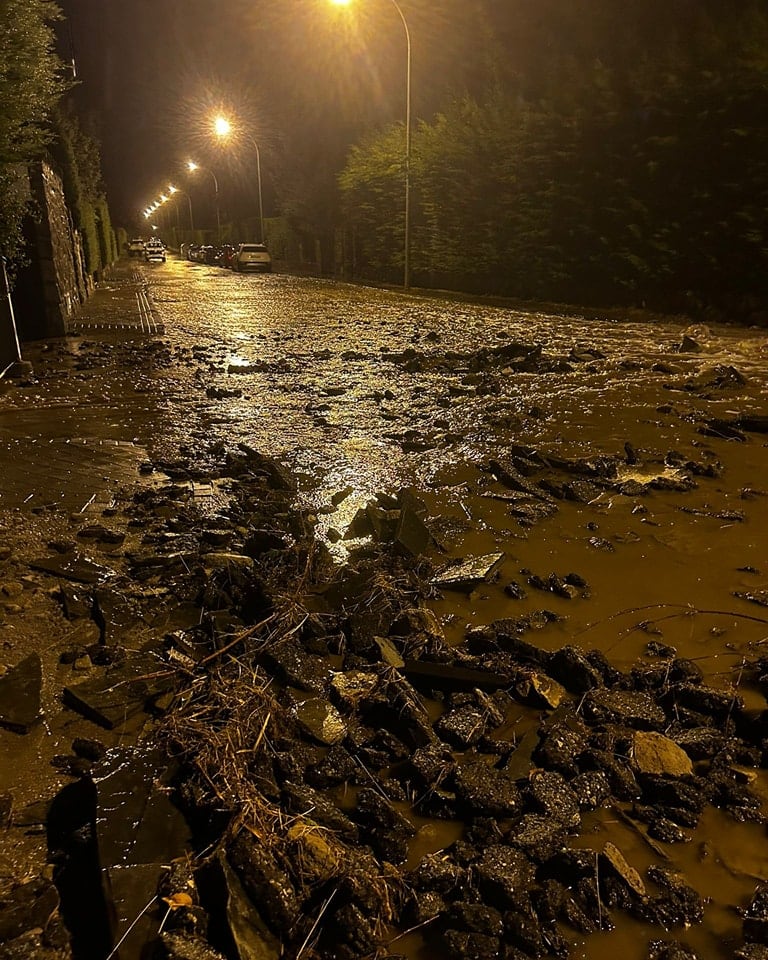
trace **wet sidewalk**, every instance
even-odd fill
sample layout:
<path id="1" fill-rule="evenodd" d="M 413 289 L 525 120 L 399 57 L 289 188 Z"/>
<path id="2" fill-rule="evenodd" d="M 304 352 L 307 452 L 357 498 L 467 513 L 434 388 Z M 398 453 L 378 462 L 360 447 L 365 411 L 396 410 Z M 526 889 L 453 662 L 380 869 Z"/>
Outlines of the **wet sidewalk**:
<path id="1" fill-rule="evenodd" d="M 164 329 L 152 301 L 148 283 L 134 260 L 120 260 L 112 269 L 108 278 L 99 283 L 92 297 L 67 324 L 67 332 L 71 334 L 106 331 L 153 335 L 162 333 Z"/>

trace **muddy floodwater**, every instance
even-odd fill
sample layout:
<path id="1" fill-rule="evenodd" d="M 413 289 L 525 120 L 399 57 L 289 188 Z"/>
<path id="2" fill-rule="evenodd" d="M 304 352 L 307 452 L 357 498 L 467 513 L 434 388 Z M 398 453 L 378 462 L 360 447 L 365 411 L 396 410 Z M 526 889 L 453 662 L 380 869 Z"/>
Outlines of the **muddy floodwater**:
<path id="1" fill-rule="evenodd" d="M 432 562 L 502 554 L 493 576 L 470 591 L 435 590 L 430 602 L 450 644 L 460 644 L 468 628 L 546 610 L 555 615 L 528 639 L 549 652 L 570 643 L 600 651 L 622 672 L 648 660 L 648 641 L 670 646 L 702 668 L 706 685 L 738 693 L 755 716 L 766 708 L 764 689 L 743 669 L 768 643 L 768 337 L 763 330 L 655 319 L 567 316 L 283 276 L 244 276 L 179 260 L 138 266 L 165 329 L 150 359 L 142 345 L 135 370 L 111 365 L 109 347 L 119 336 L 95 331 L 30 350 L 40 381 L 0 395 L 1 516 L 6 528 L 27 516 L 41 495 L 79 511 L 90 499 L 109 504 L 111 487 L 135 480 L 143 465 L 196 458 L 213 445 L 245 445 L 284 462 L 299 478 L 298 502 L 340 565 L 359 541 L 348 536 L 350 523 L 372 498 L 411 487 L 427 505 L 435 545 Z M 740 914 L 759 880 L 768 880 L 766 826 L 709 806 L 684 843 L 662 844 L 663 855 L 707 901 L 704 923 L 686 930 L 650 930 L 617 910 L 615 931 L 574 939 L 573 958 L 646 960 L 649 939 L 682 938 L 705 960 L 731 960 L 742 935 Z M 615 809 L 602 808 L 586 817 L 576 845 L 596 847 L 610 839 L 640 872 L 660 855 Z M 455 841 L 456 824 L 419 819 L 409 862 Z M 421 960 L 436 956 L 420 930 L 399 939 L 391 951 Z M 535 723 L 532 712 L 519 712 L 499 735 L 520 739 Z M 768 777 L 763 769 L 745 774 L 768 815 Z M 552 574 L 586 585 L 567 594 L 546 589 Z M 544 479 L 546 496 L 528 495 L 527 485 Z M 71 403 L 73 381 L 87 402 Z M 558 478 L 538 466 L 560 464 Z"/>

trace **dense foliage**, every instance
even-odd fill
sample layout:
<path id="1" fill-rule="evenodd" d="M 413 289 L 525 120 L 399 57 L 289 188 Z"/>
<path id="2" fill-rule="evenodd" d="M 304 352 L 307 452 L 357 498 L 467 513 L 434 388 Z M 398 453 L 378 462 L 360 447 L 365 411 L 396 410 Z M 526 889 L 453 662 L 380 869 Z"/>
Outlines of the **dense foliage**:
<path id="1" fill-rule="evenodd" d="M 481 5 L 497 46 L 486 54 L 494 62 L 481 89 L 460 96 L 414 129 L 412 262 L 416 281 L 526 297 L 600 303 L 642 303 L 666 309 L 699 310 L 712 305 L 749 316 L 768 294 L 768 13 L 763 3 L 676 0 L 617 3 L 613 0 L 538 0 L 510 0 L 518 19 L 489 0 Z M 404 129 L 399 123 L 354 146 L 340 181 L 357 268 L 370 275 L 395 277 L 402 264 L 403 226 Z"/>
<path id="2" fill-rule="evenodd" d="M 49 119 L 53 108 L 64 90 L 60 61 L 55 53 L 52 23 L 60 16 L 57 6 L 48 0 L 0 0 L 0 147 L 0 254 L 12 258 L 18 255 L 21 245 L 21 220 L 27 208 L 27 203 L 23 180 L 23 164 L 41 156 L 50 138 Z"/>
<path id="3" fill-rule="evenodd" d="M 56 114 L 56 141 L 54 152 L 62 174 L 66 199 L 82 239 L 87 273 L 97 277 L 103 269 L 113 263 L 118 257 L 117 243 L 111 220 L 102 178 L 99 144 L 95 138 L 84 131 L 79 120 L 71 110 L 61 109 Z"/>

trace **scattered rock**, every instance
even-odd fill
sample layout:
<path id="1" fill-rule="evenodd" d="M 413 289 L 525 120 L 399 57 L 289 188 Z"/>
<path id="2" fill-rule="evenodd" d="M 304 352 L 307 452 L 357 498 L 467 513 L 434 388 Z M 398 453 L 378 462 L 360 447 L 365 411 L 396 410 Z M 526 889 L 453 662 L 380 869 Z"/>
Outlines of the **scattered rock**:
<path id="1" fill-rule="evenodd" d="M 41 708 L 42 664 L 38 654 L 30 654 L 0 677 L 0 725 L 19 733 L 27 733 L 40 719 Z"/>
<path id="2" fill-rule="evenodd" d="M 636 731 L 633 736 L 632 744 L 634 765 L 640 773 L 677 777 L 684 777 L 693 775 L 693 765 L 687 753 L 673 741 L 659 733 Z"/>

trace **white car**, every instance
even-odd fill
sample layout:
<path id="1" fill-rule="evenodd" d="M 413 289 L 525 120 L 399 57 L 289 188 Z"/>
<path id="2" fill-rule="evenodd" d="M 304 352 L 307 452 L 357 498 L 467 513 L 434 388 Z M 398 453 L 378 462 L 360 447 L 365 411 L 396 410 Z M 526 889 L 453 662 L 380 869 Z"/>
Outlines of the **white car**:
<path id="1" fill-rule="evenodd" d="M 143 256 L 145 246 L 145 242 L 143 238 L 134 238 L 129 241 L 127 249 L 129 256 Z"/>
<path id="2" fill-rule="evenodd" d="M 272 272 L 272 259 L 264 243 L 241 243 L 238 248 L 232 262 L 233 269 L 238 272 L 243 272 L 249 270 L 264 272 Z"/>
<path id="3" fill-rule="evenodd" d="M 144 257 L 146 261 L 157 261 L 166 262 L 166 253 L 164 243 L 158 239 L 153 239 L 146 242 L 144 246 Z"/>

